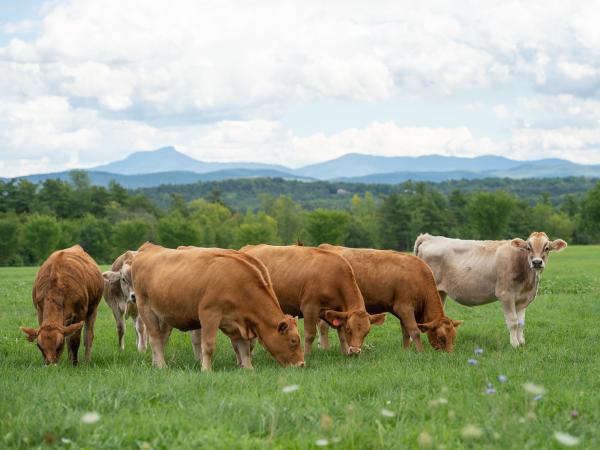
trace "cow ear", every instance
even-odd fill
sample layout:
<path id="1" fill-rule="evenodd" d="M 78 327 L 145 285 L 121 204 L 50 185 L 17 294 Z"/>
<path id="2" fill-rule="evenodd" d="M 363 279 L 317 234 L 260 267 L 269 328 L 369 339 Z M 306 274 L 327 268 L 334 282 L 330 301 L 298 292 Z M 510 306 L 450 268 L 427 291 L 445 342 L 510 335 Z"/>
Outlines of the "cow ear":
<path id="1" fill-rule="evenodd" d="M 556 239 L 550 243 L 550 250 L 559 252 L 563 250 L 567 247 L 567 242 L 561 239 Z"/>
<path id="2" fill-rule="evenodd" d="M 106 271 L 101 274 L 106 282 L 111 283 L 117 282 L 121 277 L 121 273 L 117 271 Z"/>
<path id="3" fill-rule="evenodd" d="M 36 340 L 39 332 L 39 329 L 24 327 L 20 327 L 21 331 L 26 334 L 26 337 L 29 342 L 32 342 Z"/>
<path id="4" fill-rule="evenodd" d="M 80 322 L 76 323 L 63 328 L 63 334 L 67 337 L 81 329 L 84 323 L 84 320 Z"/>
<path id="5" fill-rule="evenodd" d="M 289 325 L 286 320 L 282 320 L 278 325 L 277 329 L 279 333 L 279 334 L 283 335 L 286 334 L 289 328 Z"/>
<path id="6" fill-rule="evenodd" d="M 417 324 L 417 325 L 419 329 L 422 333 L 426 333 L 434 328 L 434 323 L 433 321 L 431 322 L 421 324 Z"/>
<path id="7" fill-rule="evenodd" d="M 386 317 L 386 313 L 379 313 L 381 314 L 369 315 L 370 324 L 374 325 L 383 325 L 385 321 Z"/>
<path id="8" fill-rule="evenodd" d="M 461 324 L 465 322 L 462 320 L 452 320 L 452 321 L 454 328 L 456 328 L 461 325 Z"/>
<path id="9" fill-rule="evenodd" d="M 331 326 L 335 328 L 339 328 L 343 325 L 347 318 L 348 314 L 347 312 L 341 312 L 333 310 L 326 310 L 323 319 Z"/>
<path id="10" fill-rule="evenodd" d="M 511 240 L 511 246 L 521 251 L 526 251 L 527 249 L 527 242 L 522 239 L 518 238 L 516 238 Z"/>

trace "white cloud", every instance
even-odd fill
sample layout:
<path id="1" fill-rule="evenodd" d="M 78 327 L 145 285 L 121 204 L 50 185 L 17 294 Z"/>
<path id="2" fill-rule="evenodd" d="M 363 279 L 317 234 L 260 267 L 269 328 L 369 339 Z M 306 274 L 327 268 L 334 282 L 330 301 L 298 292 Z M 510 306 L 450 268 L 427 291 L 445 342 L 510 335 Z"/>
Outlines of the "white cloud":
<path id="1" fill-rule="evenodd" d="M 599 4 L 515 0 L 443 2 L 382 1 L 376 5 L 358 1 L 259 1 L 255 2 L 172 0 L 169 5 L 141 0 L 56 0 L 46 4 L 39 19 L 0 24 L 0 31 L 11 39 L 0 50 L 0 127 L 2 171 L 9 175 L 34 170 L 94 165 L 136 150 L 174 145 L 199 158 L 217 160 L 256 160 L 295 165 L 311 163 L 351 151 L 390 155 L 435 153 L 465 155 L 499 152 L 519 157 L 542 156 L 571 151 L 578 161 L 594 161 L 596 144 L 594 128 L 600 120 L 599 31 L 595 18 L 600 14 Z M 398 102 L 423 98 L 454 98 L 465 92 L 483 92 L 481 98 L 469 99 L 463 110 L 492 111 L 502 122 L 504 136 L 493 140 L 478 136 L 470 125 L 416 122 L 411 126 L 399 126 L 395 121 L 369 120 L 340 131 L 299 136 L 279 122 L 287 109 L 338 98 L 359 103 Z M 522 101 L 518 112 L 507 98 L 485 103 L 485 93 L 514 82 L 532 85 L 539 91 L 535 98 Z"/>

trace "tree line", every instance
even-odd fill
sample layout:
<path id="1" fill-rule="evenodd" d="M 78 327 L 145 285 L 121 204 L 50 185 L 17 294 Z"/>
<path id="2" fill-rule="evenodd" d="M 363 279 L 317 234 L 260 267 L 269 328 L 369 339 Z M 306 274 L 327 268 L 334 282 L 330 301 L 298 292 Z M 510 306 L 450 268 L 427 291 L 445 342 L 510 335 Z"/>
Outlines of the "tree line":
<path id="1" fill-rule="evenodd" d="M 224 200 L 221 191 L 214 189 L 196 198 L 187 198 L 180 192 L 171 192 L 167 202 L 154 199 L 142 191 L 128 191 L 114 181 L 105 187 L 91 185 L 86 172 L 73 170 L 70 181 L 48 180 L 35 184 L 25 180 L 0 181 L 0 265 L 22 265 L 39 264 L 54 250 L 78 243 L 99 262 L 108 263 L 126 250 L 136 248 L 148 240 L 169 247 L 180 245 L 232 248 L 254 243 L 292 244 L 299 240 L 310 246 L 325 242 L 349 246 L 410 250 L 417 235 L 422 232 L 466 239 L 497 239 L 528 236 L 533 230 L 543 230 L 552 238 L 559 237 L 576 244 L 600 243 L 600 182 L 596 182 L 584 193 L 562 195 L 559 203 L 548 193 L 542 193 L 537 200 L 525 199 L 504 190 L 471 190 L 458 188 L 446 192 L 429 183 L 407 183 L 393 188 L 383 187 L 385 193 L 376 190 L 355 193 L 330 183 L 328 189 L 336 192 L 335 202 L 328 204 L 325 197 L 317 207 L 305 206 L 295 198 L 293 190 L 285 194 L 255 193 L 252 206 L 234 208 Z M 268 185 L 269 180 L 253 180 Z"/>

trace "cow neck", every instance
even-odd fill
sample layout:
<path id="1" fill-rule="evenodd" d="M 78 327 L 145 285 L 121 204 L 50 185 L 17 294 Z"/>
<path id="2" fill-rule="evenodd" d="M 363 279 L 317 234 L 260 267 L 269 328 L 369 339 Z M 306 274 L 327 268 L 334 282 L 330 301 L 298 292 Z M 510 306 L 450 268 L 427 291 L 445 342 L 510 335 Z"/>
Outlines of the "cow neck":
<path id="1" fill-rule="evenodd" d="M 42 324 L 50 324 L 54 323 L 62 325 L 64 320 L 63 321 L 64 309 L 64 305 L 61 297 L 52 291 L 51 293 L 44 298 L 43 305 Z"/>
<path id="2" fill-rule="evenodd" d="M 351 286 L 346 287 L 343 292 L 343 305 L 346 311 L 350 311 L 359 310 L 366 311 L 366 308 L 363 296 L 355 281 L 349 285 Z"/>
<path id="3" fill-rule="evenodd" d="M 436 298 L 430 298 L 426 300 L 423 304 L 423 322 L 430 322 L 445 316 L 444 309 L 438 294 L 436 293 Z"/>
<path id="4" fill-rule="evenodd" d="M 516 276 L 516 281 L 520 282 L 524 284 L 527 290 L 532 289 L 537 295 L 537 292 L 541 276 L 541 271 L 536 271 L 532 269 L 529 264 L 528 258 L 526 254 L 520 252 L 518 256 L 518 261 L 519 269 L 521 277 Z"/>
<path id="5" fill-rule="evenodd" d="M 269 295 L 268 296 L 268 300 L 261 305 L 259 309 L 254 308 L 250 310 L 249 320 L 254 330 L 262 340 L 262 336 L 267 334 L 270 331 L 276 330 L 279 322 L 283 319 L 284 315 L 276 300 Z"/>

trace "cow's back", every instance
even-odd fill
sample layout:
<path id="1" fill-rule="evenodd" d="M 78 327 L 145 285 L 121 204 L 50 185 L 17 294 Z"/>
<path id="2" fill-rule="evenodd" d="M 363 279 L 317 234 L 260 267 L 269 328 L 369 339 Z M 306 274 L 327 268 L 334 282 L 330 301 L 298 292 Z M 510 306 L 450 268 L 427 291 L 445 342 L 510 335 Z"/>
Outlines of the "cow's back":
<path id="1" fill-rule="evenodd" d="M 498 267 L 502 262 L 499 258 L 504 246 L 510 245 L 508 241 L 482 241 L 453 239 L 440 236 L 423 235 L 418 238 L 415 248 L 416 255 L 427 263 L 433 272 L 438 289 L 446 293 L 459 302 L 466 305 L 490 302 L 496 300 L 496 290 Z"/>
<path id="2" fill-rule="evenodd" d="M 81 318 L 96 307 L 102 295 L 104 283 L 100 269 L 93 259 L 78 245 L 66 249 L 56 251 L 43 263 L 38 272 L 34 283 L 33 296 L 34 303 L 42 307 L 44 299 L 51 297 L 60 300 L 63 304 L 65 317 L 72 313 Z"/>
<path id="3" fill-rule="evenodd" d="M 208 299 L 226 302 L 243 313 L 244 309 L 260 307 L 251 303 L 250 297 L 257 299 L 256 295 L 244 295 L 244 292 L 255 292 L 257 288 L 264 290 L 266 298 L 269 287 L 258 269 L 252 265 L 244 255 L 236 255 L 236 251 L 205 251 L 201 249 L 179 250 L 165 249 L 160 248 L 141 251 L 134 261 L 132 267 L 132 274 L 135 292 L 139 302 L 147 302 L 160 318 L 180 330 L 197 329 L 200 325 L 198 321 L 198 310 L 200 303 Z M 249 303 L 241 303 L 240 298 L 246 298 Z M 273 296 L 274 305 L 279 309 Z"/>
<path id="4" fill-rule="evenodd" d="M 390 311 L 390 307 L 398 300 L 406 300 L 417 304 L 427 301 L 439 301 L 433 274 L 428 265 L 422 260 L 414 256 L 390 250 L 358 249 L 327 245 L 322 247 L 337 252 L 348 260 L 352 267 L 359 287 L 362 293 L 369 313 L 376 313 Z"/>
<path id="5" fill-rule="evenodd" d="M 261 244 L 243 247 L 241 251 L 259 259 L 267 268 L 280 305 L 285 313 L 302 316 L 301 303 L 303 299 L 320 297 L 327 298 L 334 298 L 339 295 L 339 291 L 352 290 L 356 284 L 353 272 L 348 262 L 342 257 L 336 253 L 314 247 L 294 246 L 274 246 Z"/>

